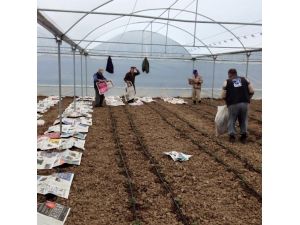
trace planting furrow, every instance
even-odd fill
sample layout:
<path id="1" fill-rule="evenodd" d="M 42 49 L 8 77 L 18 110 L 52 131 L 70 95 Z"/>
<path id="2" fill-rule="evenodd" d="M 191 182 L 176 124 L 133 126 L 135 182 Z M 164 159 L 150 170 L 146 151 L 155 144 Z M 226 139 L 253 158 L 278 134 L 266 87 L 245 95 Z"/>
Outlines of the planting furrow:
<path id="1" fill-rule="evenodd" d="M 216 111 L 211 111 L 211 108 L 208 109 L 203 105 L 199 108 L 189 105 L 186 105 L 185 108 L 186 108 L 193 112 L 198 114 L 201 113 L 201 116 L 206 119 L 212 124 L 214 125 L 214 122 Z M 259 131 L 260 127 L 260 125 L 256 125 L 254 126 L 258 129 L 254 129 L 248 126 L 248 130 L 250 135 L 249 142 L 252 142 L 260 146 L 262 145 L 261 142 L 261 131 Z M 252 126 L 253 124 L 251 123 L 248 125 Z"/>
<path id="2" fill-rule="evenodd" d="M 234 143 L 229 143 L 227 135 L 223 135 L 218 137 L 215 136 L 215 123 L 207 123 L 207 118 L 206 118 L 198 113 L 192 111 L 188 108 L 182 105 L 162 104 L 165 108 L 171 110 L 170 114 L 175 111 L 177 116 L 179 116 L 181 120 L 188 122 L 188 125 L 200 133 L 200 134 L 209 138 L 215 142 L 221 147 L 227 148 L 229 153 L 234 155 L 241 160 L 245 162 L 246 165 L 249 165 L 257 171 L 261 173 L 261 166 L 262 162 L 261 157 L 261 147 L 255 143 L 249 140 L 249 139 L 253 137 L 249 137 L 247 144 L 243 144 L 238 141 Z"/>
<path id="3" fill-rule="evenodd" d="M 259 224 L 261 216 L 261 203 L 240 184 L 240 180 L 236 178 L 235 174 L 224 169 L 223 165 L 219 163 L 204 151 L 200 151 L 198 146 L 163 120 L 159 114 L 145 106 L 135 107 L 128 107 L 128 111 L 132 114 L 137 131 L 139 135 L 149 151 L 156 161 L 160 170 L 171 187 L 176 197 L 177 203 L 181 206 L 183 213 L 187 216 L 192 224 L 208 224 L 212 225 L 219 224 Z M 175 162 L 163 154 L 163 152 L 172 150 L 177 151 L 181 151 L 192 156 L 189 161 L 181 162 Z M 174 122 L 175 126 L 178 126 L 178 122 Z"/>
<path id="4" fill-rule="evenodd" d="M 112 108 L 108 106 L 113 136 L 114 141 L 118 152 L 117 153 L 117 154 L 119 158 L 118 166 L 122 168 L 124 175 L 126 179 L 125 186 L 128 193 L 129 197 L 130 208 L 132 213 L 132 221 L 136 222 L 137 223 L 139 222 L 139 218 L 137 214 L 137 207 L 136 198 L 135 194 L 133 181 L 131 177 L 131 173 L 129 170 L 127 161 L 127 157 L 124 152 L 123 146 L 120 142 L 120 138 L 117 129 L 117 123 L 115 118 L 113 115 Z"/>
<path id="5" fill-rule="evenodd" d="M 156 160 L 149 151 L 148 147 L 144 142 L 136 126 L 132 115 L 128 110 L 126 106 L 125 105 L 124 109 L 128 119 L 132 131 L 133 131 L 139 146 L 139 150 L 142 151 L 142 152 L 148 161 L 148 163 L 151 167 L 150 170 L 152 171 L 153 175 L 157 175 L 156 176 L 160 182 L 161 185 L 165 191 L 167 196 L 169 196 L 172 202 L 173 206 L 173 208 L 179 221 L 186 225 L 190 224 L 189 220 L 186 215 L 184 215 L 180 206 L 177 199 L 168 183 L 165 179 L 160 169 L 160 167 L 157 161 Z"/>
<path id="6" fill-rule="evenodd" d="M 240 180 L 242 185 L 255 197 L 261 202 L 261 195 L 260 191 L 261 187 L 261 176 L 258 168 L 254 169 L 252 164 L 252 171 L 247 168 L 247 166 L 244 166 L 245 162 L 243 162 L 232 155 L 227 154 L 227 149 L 223 147 L 218 146 L 217 143 L 202 135 L 203 140 L 199 141 L 198 135 L 194 133 L 199 131 L 192 128 L 193 126 L 186 121 L 184 121 L 174 113 L 162 106 L 157 104 L 154 106 L 147 104 L 147 106 L 160 115 L 161 118 L 167 123 L 180 133 L 180 135 L 188 139 L 201 150 L 209 155 L 217 162 L 221 164 L 225 167 L 227 171 L 234 173 L 236 177 Z M 213 151 L 209 148 L 218 149 Z M 157 108 L 156 106 L 161 106 Z M 170 112 L 172 115 L 171 117 Z"/>
<path id="7" fill-rule="evenodd" d="M 156 172 L 159 172 L 157 168 L 143 154 L 144 148 L 139 141 L 137 135 L 132 127 L 132 121 L 125 108 L 121 107 L 116 107 L 111 110 L 111 115 L 116 125 L 116 134 L 123 152 L 125 156 L 127 165 L 130 171 L 131 180 L 135 197 L 134 201 L 136 208 L 137 219 L 134 220 L 136 224 L 142 223 L 143 224 L 188 224 L 183 221 L 181 223 L 181 218 L 174 212 L 171 200 L 168 196 L 170 195 L 160 184 L 161 180 L 156 176 Z"/>

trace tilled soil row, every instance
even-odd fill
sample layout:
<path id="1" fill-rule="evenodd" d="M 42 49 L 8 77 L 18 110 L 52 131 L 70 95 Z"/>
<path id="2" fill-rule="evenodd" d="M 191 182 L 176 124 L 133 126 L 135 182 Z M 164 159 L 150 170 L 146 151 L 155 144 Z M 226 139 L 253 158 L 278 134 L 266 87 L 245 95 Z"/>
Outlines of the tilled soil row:
<path id="1" fill-rule="evenodd" d="M 203 105 L 197 107 L 195 106 L 189 105 L 185 105 L 184 107 L 190 110 L 190 112 L 193 112 L 201 115 L 202 117 L 207 119 L 210 123 L 214 125 L 214 121 L 217 110 L 217 108 L 212 108 L 212 107 L 205 104 L 201 104 Z M 261 124 L 257 124 L 257 122 L 249 121 L 248 128 L 249 136 L 248 140 L 249 142 L 253 142 L 260 146 L 261 146 L 261 139 L 262 135 L 261 128 Z"/>
<path id="2" fill-rule="evenodd" d="M 251 104 L 249 104 L 249 108 L 248 115 L 250 122 L 253 120 L 253 121 L 259 123 L 257 124 L 261 124 L 262 122 L 261 117 L 261 113 L 259 113 L 255 111 L 252 110 Z M 211 101 L 210 102 L 206 101 L 203 102 L 203 103 L 208 106 L 213 107 L 211 108 L 216 109 L 218 105 Z"/>
<path id="3" fill-rule="evenodd" d="M 108 224 L 115 224 L 119 225 L 130 224 L 132 215 L 129 207 L 130 203 L 127 196 L 122 170 L 118 166 L 116 152 L 111 129 L 111 122 L 109 118 L 109 114 L 106 108 L 95 108 L 93 114 L 93 125 L 89 128 L 89 132 L 86 139 L 85 151 L 83 153 L 81 164 L 80 166 L 66 166 L 50 170 L 46 172 L 43 171 L 38 174 L 48 174 L 56 172 L 70 172 L 74 173 L 74 177 L 70 191 L 69 199 L 57 197 L 57 202 L 72 208 L 66 221 L 65 225 L 78 225 L 87 224 L 91 225 Z M 39 202 L 43 202 L 46 198 L 42 195 L 38 195 Z"/>
<path id="4" fill-rule="evenodd" d="M 234 174 L 224 169 L 224 167 L 214 160 L 206 153 L 198 150 L 199 148 L 180 132 L 175 129 L 164 121 L 159 114 L 151 110 L 146 106 L 130 107 L 128 111 L 132 114 L 138 129 L 153 156 L 159 164 L 162 172 L 174 191 L 183 209 L 183 213 L 189 217 L 192 224 L 211 224 L 215 225 L 234 224 L 261 224 L 261 203 L 252 195 L 244 190 Z M 194 155 L 190 160 L 182 163 L 173 161 L 168 157 L 163 155 L 163 152 L 172 150 L 179 151 Z M 178 122 L 173 121 L 175 125 L 178 126 Z"/>
<path id="5" fill-rule="evenodd" d="M 117 152 L 118 157 L 119 155 L 118 166 L 123 170 L 123 174 L 125 178 L 125 186 L 127 191 L 130 204 L 130 208 L 132 213 L 132 216 L 131 221 L 133 221 L 133 223 L 140 223 L 140 215 L 138 215 L 137 208 L 136 188 L 134 182 L 132 178 L 132 173 L 129 169 L 128 161 L 126 153 L 125 154 L 123 146 L 121 143 L 120 137 L 118 132 L 117 129 L 117 123 L 116 119 L 113 114 L 112 108 L 108 106 L 111 123 L 113 136 Z"/>
<path id="6" fill-rule="evenodd" d="M 217 112 L 217 108 L 214 109 L 207 105 L 203 104 L 200 106 L 195 106 L 188 104 L 190 105 L 183 105 L 178 109 L 188 109 L 190 114 L 191 111 L 193 113 L 198 116 L 195 118 L 198 118 L 205 119 L 209 122 L 209 126 L 211 130 L 210 132 L 215 132 L 215 126 L 214 124 L 215 116 Z M 262 134 L 261 129 L 261 124 L 257 124 L 257 123 L 253 121 L 249 121 L 248 128 L 249 135 L 248 140 L 248 142 L 251 142 L 257 145 L 257 148 L 260 149 L 262 144 L 261 141 Z M 223 140 L 226 135 L 222 135 L 220 138 Z M 207 123 L 204 124 L 207 125 Z"/>
<path id="7" fill-rule="evenodd" d="M 232 154 L 241 159 L 242 157 L 246 165 L 253 165 L 252 168 L 253 169 L 261 172 L 261 162 L 262 164 L 261 155 L 261 147 L 255 143 L 249 141 L 246 145 L 239 142 L 233 143 L 228 142 L 227 136 L 215 137 L 215 127 L 214 123 L 208 123 L 206 118 L 205 118 L 199 114 L 194 114 L 196 113 L 190 114 L 191 110 L 188 109 L 188 106 L 182 105 L 163 104 L 163 106 L 172 112 L 176 112 L 177 116 L 186 122 L 202 135 L 209 137 L 213 141 L 217 143 L 220 147 L 224 147 Z"/>
<path id="8" fill-rule="evenodd" d="M 136 197 L 135 201 L 137 206 L 138 216 L 142 224 L 183 224 L 176 219 L 176 215 L 173 211 L 172 203 L 169 197 L 165 192 L 156 176 L 153 172 L 153 166 L 142 153 L 141 147 L 138 143 L 136 135 L 132 129 L 128 117 L 124 111 L 124 107 L 117 107 L 112 110 L 113 117 L 116 119 L 117 134 L 123 149 L 126 155 L 126 159 L 134 185 Z"/>
<path id="9" fill-rule="evenodd" d="M 249 105 L 249 116 L 253 118 L 251 119 L 258 120 L 257 122 L 261 121 L 260 122 L 261 125 L 262 118 L 261 120 L 262 113 L 262 101 L 260 100 L 251 100 L 251 102 Z M 223 105 L 225 104 L 224 100 L 219 99 L 215 99 L 205 98 L 203 100 L 202 98 L 202 103 L 213 105 L 216 107 L 216 106 Z"/>
<path id="10" fill-rule="evenodd" d="M 58 117 L 59 113 L 59 103 L 56 104 L 56 105 L 50 108 L 49 109 L 46 113 L 42 114 L 43 116 L 41 119 L 45 121 L 45 124 L 42 126 L 38 126 L 37 129 L 37 134 L 40 135 L 44 134 L 45 130 L 46 132 L 50 126 L 52 126 L 56 118 Z M 74 98 L 66 97 L 62 99 L 62 112 L 70 105 Z"/>
<path id="11" fill-rule="evenodd" d="M 248 170 L 248 168 L 244 166 L 244 162 L 242 162 L 238 159 L 232 155 L 228 154 L 226 149 L 220 148 L 215 142 L 204 136 L 200 136 L 197 134 L 195 134 L 195 129 L 188 125 L 189 122 L 184 121 L 179 118 L 176 114 L 169 111 L 161 105 L 156 103 L 151 105 L 147 104 L 148 108 L 149 107 L 160 115 L 164 121 L 170 125 L 179 132 L 181 133 L 181 135 L 187 138 L 201 150 L 208 154 L 215 160 L 221 164 L 229 171 L 233 172 L 240 181 L 243 186 L 261 202 L 261 174 Z M 210 150 L 212 149 L 217 149 L 214 151 Z M 200 142 L 199 137 L 202 137 Z"/>
<path id="12" fill-rule="evenodd" d="M 212 135 L 206 131 L 202 130 L 204 129 L 197 128 L 195 123 L 193 120 L 192 122 L 185 118 L 188 116 L 183 117 L 179 115 L 178 110 L 173 111 L 172 111 L 171 107 L 165 106 L 157 102 L 156 104 L 168 111 L 168 114 L 173 114 L 176 118 L 185 123 L 191 128 L 202 136 L 209 139 L 209 141 L 214 143 L 220 148 L 216 148 L 219 149 L 213 152 L 217 153 L 216 152 L 224 151 L 229 154 L 230 154 L 235 158 L 245 164 L 245 167 L 260 174 L 261 174 L 261 164 L 257 165 L 256 165 L 249 160 L 240 153 L 237 152 L 237 151 L 226 144 L 213 135 Z M 177 107 L 177 109 L 179 108 L 179 110 L 183 108 L 182 107 Z"/>

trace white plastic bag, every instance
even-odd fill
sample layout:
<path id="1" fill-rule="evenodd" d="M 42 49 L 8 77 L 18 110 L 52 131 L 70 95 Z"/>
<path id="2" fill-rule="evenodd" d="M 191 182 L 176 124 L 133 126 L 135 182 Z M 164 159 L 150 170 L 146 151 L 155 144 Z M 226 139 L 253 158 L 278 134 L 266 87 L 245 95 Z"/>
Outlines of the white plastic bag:
<path id="1" fill-rule="evenodd" d="M 130 100 L 134 99 L 135 95 L 135 91 L 134 87 L 130 81 L 130 85 L 129 83 L 128 85 L 125 89 L 126 93 L 125 94 L 125 99 L 126 101 L 130 101 Z"/>
<path id="2" fill-rule="evenodd" d="M 227 133 L 228 127 L 228 120 L 229 116 L 228 109 L 226 105 L 222 106 L 218 106 L 217 114 L 216 115 L 215 120 L 215 124 L 216 136 L 223 135 L 221 134 Z"/>

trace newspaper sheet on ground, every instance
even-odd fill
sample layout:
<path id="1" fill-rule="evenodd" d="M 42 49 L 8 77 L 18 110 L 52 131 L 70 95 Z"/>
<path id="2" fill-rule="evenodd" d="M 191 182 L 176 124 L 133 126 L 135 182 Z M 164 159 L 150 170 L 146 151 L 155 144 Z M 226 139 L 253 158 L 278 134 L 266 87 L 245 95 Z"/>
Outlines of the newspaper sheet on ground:
<path id="1" fill-rule="evenodd" d="M 137 99 L 141 100 L 143 102 L 148 103 L 156 101 L 155 100 L 154 101 L 152 97 L 141 97 Z"/>
<path id="2" fill-rule="evenodd" d="M 65 222 L 69 214 L 70 210 L 70 208 L 56 203 L 54 208 L 51 207 L 51 208 L 47 206 L 47 203 L 38 203 L 37 206 L 37 225 L 63 225 Z"/>
<path id="3" fill-rule="evenodd" d="M 118 96 L 109 96 L 105 97 L 106 106 L 107 105 L 112 106 L 116 106 L 125 105 L 121 98 Z"/>
<path id="4" fill-rule="evenodd" d="M 85 140 L 78 139 L 73 137 L 67 138 L 52 139 L 45 135 L 41 136 L 39 136 L 37 140 L 37 149 L 44 151 L 49 150 L 55 149 L 59 150 L 70 149 L 73 147 L 80 148 L 78 149 L 85 150 L 84 146 L 85 144 Z"/>
<path id="5" fill-rule="evenodd" d="M 45 121 L 41 119 L 40 119 L 38 120 L 37 121 L 37 126 L 43 126 L 45 123 Z"/>
<path id="6" fill-rule="evenodd" d="M 128 103 L 128 105 L 135 106 L 140 106 L 144 104 L 141 100 L 138 99 L 136 100 L 132 103 Z"/>
<path id="7" fill-rule="evenodd" d="M 188 103 L 183 100 L 185 99 L 177 98 L 170 97 L 161 98 L 163 99 L 163 101 L 173 104 L 186 104 Z"/>
<path id="8" fill-rule="evenodd" d="M 169 152 L 164 152 L 164 154 L 169 155 L 173 160 L 174 161 L 185 161 L 189 160 L 189 158 L 193 155 L 188 155 L 181 152 L 173 151 Z"/>
<path id="9" fill-rule="evenodd" d="M 65 164 L 80 165 L 82 154 L 82 153 L 74 151 L 68 149 L 62 152 L 37 152 L 37 169 L 51 169 L 54 167 L 61 166 L 59 165 Z"/>
<path id="10" fill-rule="evenodd" d="M 73 173 L 57 173 L 47 176 L 37 176 L 37 192 L 44 195 L 47 194 L 52 194 L 67 199 L 69 195 L 70 189 L 74 175 Z"/>
<path id="11" fill-rule="evenodd" d="M 68 133 L 72 132 L 77 133 L 88 133 L 89 126 L 87 125 L 82 124 L 72 125 L 68 125 L 62 124 L 62 133 Z M 60 132 L 60 125 L 58 124 L 56 125 L 50 126 L 46 132 L 44 133 L 46 134 L 52 132 Z"/>
<path id="12" fill-rule="evenodd" d="M 66 125 L 86 125 L 91 126 L 92 124 L 92 118 L 79 117 L 77 118 L 68 118 L 64 117 L 63 119 L 62 117 L 62 123 Z M 60 120 L 58 119 L 56 119 L 53 124 L 54 125 L 56 125 L 60 123 Z"/>

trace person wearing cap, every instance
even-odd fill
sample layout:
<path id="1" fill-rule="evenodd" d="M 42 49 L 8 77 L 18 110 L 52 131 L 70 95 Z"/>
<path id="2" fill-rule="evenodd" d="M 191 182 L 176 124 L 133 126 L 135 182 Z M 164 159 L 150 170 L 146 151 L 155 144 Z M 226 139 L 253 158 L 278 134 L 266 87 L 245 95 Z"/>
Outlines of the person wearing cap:
<path id="1" fill-rule="evenodd" d="M 245 144 L 247 139 L 248 114 L 248 107 L 250 100 L 254 94 L 254 90 L 251 83 L 247 78 L 243 77 L 237 75 L 237 70 L 233 68 L 228 70 L 228 79 L 224 83 L 222 89 L 222 97 L 225 101 L 228 108 L 229 117 L 228 122 L 228 126 L 229 142 L 235 142 L 236 136 L 236 130 L 235 126 L 237 119 L 240 127 L 240 141 Z"/>
<path id="2" fill-rule="evenodd" d="M 127 84 L 128 86 L 130 82 L 131 82 L 134 88 L 134 90 L 136 90 L 135 87 L 135 77 L 139 75 L 140 73 L 138 69 L 136 67 L 132 66 L 130 69 L 130 71 L 126 73 L 125 78 L 124 76 L 124 80 Z"/>
<path id="3" fill-rule="evenodd" d="M 189 79 L 189 84 L 193 85 L 192 86 L 192 99 L 194 104 L 196 104 L 198 100 L 198 103 L 201 103 L 201 96 L 200 98 L 201 90 L 201 86 L 203 82 L 203 80 L 201 76 L 199 75 L 197 70 L 195 68 L 193 71 L 193 77 Z"/>
<path id="4" fill-rule="evenodd" d="M 104 69 L 102 68 L 100 68 L 93 76 L 94 85 L 95 93 L 95 103 L 94 107 L 103 107 L 104 98 L 105 98 L 104 94 L 99 94 L 99 91 L 96 84 L 98 82 L 104 82 L 108 80 L 103 76 Z"/>

